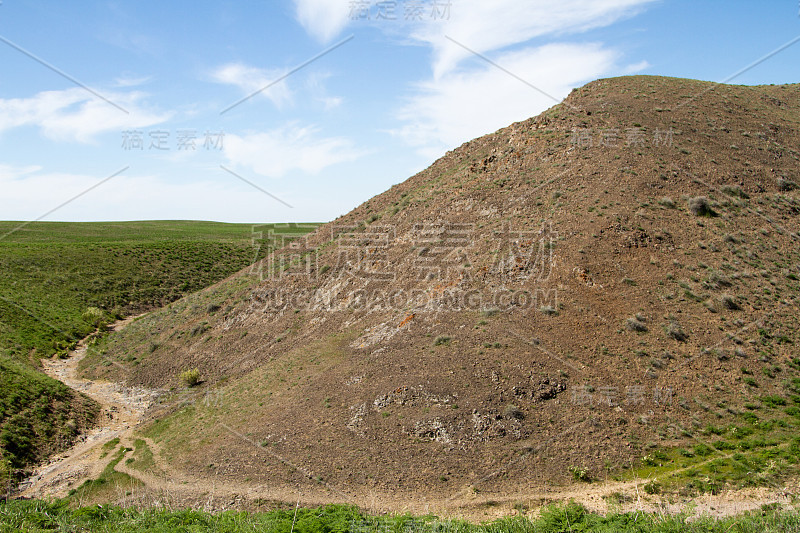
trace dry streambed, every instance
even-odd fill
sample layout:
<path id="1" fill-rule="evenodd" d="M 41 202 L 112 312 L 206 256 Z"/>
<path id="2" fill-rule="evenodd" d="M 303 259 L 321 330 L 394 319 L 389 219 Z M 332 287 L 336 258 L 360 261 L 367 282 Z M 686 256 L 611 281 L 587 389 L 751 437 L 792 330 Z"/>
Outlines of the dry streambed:
<path id="1" fill-rule="evenodd" d="M 107 461 L 103 456 L 103 445 L 116 438 L 127 440 L 132 434 L 134 429 L 144 418 L 160 391 L 127 387 L 119 383 L 88 380 L 79 377 L 78 366 L 87 353 L 87 344 L 82 340 L 76 349 L 65 359 L 42 360 L 45 373 L 95 400 L 101 407 L 98 426 L 80 437 L 71 448 L 52 458 L 47 464 L 41 465 L 20 485 L 20 496 L 29 498 L 62 497 L 88 479 L 96 478 L 102 471 Z M 132 317 L 115 323 L 110 329 L 118 331 L 136 318 Z"/>

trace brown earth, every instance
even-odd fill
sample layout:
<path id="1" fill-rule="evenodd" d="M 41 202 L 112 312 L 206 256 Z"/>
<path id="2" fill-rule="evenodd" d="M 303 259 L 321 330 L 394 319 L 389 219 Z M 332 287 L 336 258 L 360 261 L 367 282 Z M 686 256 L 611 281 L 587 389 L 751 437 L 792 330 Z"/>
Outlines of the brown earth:
<path id="1" fill-rule="evenodd" d="M 462 145 L 425 170 L 280 251 L 264 263 L 134 322 L 81 363 L 85 375 L 151 388 L 174 387 L 145 431 L 170 471 L 218 486 L 238 485 L 279 500 L 377 502 L 380 508 L 458 511 L 532 501 L 588 492 L 585 485 L 573 486 L 573 472 L 583 470 L 599 480 L 636 464 L 649 450 L 706 443 L 701 427 L 737 423 L 745 405 L 769 394 L 789 398 L 796 369 L 800 255 L 796 182 L 800 182 L 800 85 L 745 87 L 659 77 L 636 76 L 594 81 L 543 114 Z M 179 373 L 197 366 L 204 382 L 190 391 L 181 387 Z"/>

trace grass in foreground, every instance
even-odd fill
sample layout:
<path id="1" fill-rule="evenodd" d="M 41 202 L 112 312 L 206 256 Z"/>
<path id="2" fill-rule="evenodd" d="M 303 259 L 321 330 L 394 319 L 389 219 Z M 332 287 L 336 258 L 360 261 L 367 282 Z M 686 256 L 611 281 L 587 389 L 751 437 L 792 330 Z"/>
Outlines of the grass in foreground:
<path id="1" fill-rule="evenodd" d="M 0 505 L 0 532 L 23 531 L 37 532 L 45 531 L 142 532 L 177 532 L 212 531 L 233 533 L 258 531 L 284 533 L 527 533 L 599 531 L 604 532 L 766 532 L 781 532 L 800 531 L 800 516 L 797 512 L 766 509 L 725 519 L 693 518 L 684 515 L 667 517 L 642 513 L 631 513 L 602 516 L 590 513 L 580 505 L 573 503 L 545 508 L 539 518 L 512 517 L 482 524 L 473 524 L 461 521 L 441 520 L 434 516 L 414 517 L 409 515 L 391 516 L 369 516 L 350 506 L 331 505 L 314 509 L 278 510 L 262 513 L 253 513 L 230 511 L 214 514 L 191 510 L 171 511 L 163 509 L 127 509 L 111 506 L 96 506 L 72 509 L 63 501 L 11 501 Z"/>

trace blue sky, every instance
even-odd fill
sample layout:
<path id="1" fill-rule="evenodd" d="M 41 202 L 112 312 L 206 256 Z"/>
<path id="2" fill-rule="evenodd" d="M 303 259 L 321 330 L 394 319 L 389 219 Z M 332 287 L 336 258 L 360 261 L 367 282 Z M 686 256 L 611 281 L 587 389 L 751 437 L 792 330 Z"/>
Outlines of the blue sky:
<path id="1" fill-rule="evenodd" d="M 338 0 L 278 0 L 271 2 L 199 1 L 80 2 L 3 0 L 0 4 L 0 219 L 79 220 L 199 219 L 242 222 L 329 221 L 413 174 L 461 143 L 544 111 L 575 87 L 597 78 L 637 73 L 722 81 L 800 36 L 800 6 L 796 0 L 399 0 L 390 2 Z M 800 83 L 800 45 L 798 41 L 735 77 L 732 84 Z"/>

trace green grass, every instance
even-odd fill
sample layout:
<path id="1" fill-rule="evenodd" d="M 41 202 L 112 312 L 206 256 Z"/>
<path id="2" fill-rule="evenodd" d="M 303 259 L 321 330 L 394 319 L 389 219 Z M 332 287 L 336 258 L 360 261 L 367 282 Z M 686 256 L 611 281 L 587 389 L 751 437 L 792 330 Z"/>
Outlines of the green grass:
<path id="1" fill-rule="evenodd" d="M 98 406 L 92 401 L 76 394 L 65 385 L 48 377 L 24 363 L 0 356 L 0 494 L 10 479 L 19 477 L 18 470 L 30 464 L 43 460 L 48 454 L 56 451 L 72 441 L 77 434 L 94 420 L 98 412 Z"/>
<path id="2" fill-rule="evenodd" d="M 131 449 L 121 447 L 110 462 L 106 466 L 98 478 L 87 480 L 79 487 L 70 491 L 67 501 L 76 502 L 103 502 L 110 501 L 120 496 L 120 491 L 130 492 L 144 486 L 141 481 L 115 469 L 125 455 Z"/>
<path id="3" fill-rule="evenodd" d="M 628 480 L 637 479 L 659 483 L 660 492 L 683 496 L 693 496 L 703 493 L 717 493 L 723 490 L 751 487 L 772 486 L 800 475 L 800 417 L 782 412 L 782 397 L 771 395 L 771 405 L 766 406 L 763 415 L 771 418 L 763 420 L 751 412 L 746 411 L 734 417 L 731 423 L 720 426 L 707 425 L 705 429 L 694 431 L 689 437 L 693 444 L 687 447 L 658 448 L 650 452 L 641 459 L 638 465 L 621 473 L 617 478 Z"/>
<path id="4" fill-rule="evenodd" d="M 71 509 L 65 500 L 51 502 L 35 501 L 13 501 L 0 504 L 0 533 L 15 531 L 41 532 L 46 531 L 88 531 L 108 533 L 218 531 L 230 533 L 260 531 L 279 533 L 538 533 L 565 532 L 708 532 L 763 532 L 796 531 L 800 528 L 800 515 L 794 511 L 783 511 L 767 508 L 735 517 L 722 519 L 704 518 L 691 519 L 686 515 L 672 516 L 652 515 L 639 512 L 602 516 L 591 513 L 576 503 L 546 507 L 539 518 L 511 517 L 481 524 L 452 520 L 441 520 L 434 516 L 415 517 L 408 515 L 370 516 L 351 506 L 333 505 L 308 509 L 283 509 L 257 513 L 230 511 L 214 514 L 193 510 L 140 509 L 98 505 Z"/>
<path id="5" fill-rule="evenodd" d="M 128 314 L 161 306 L 208 286 L 251 264 L 255 258 L 254 229 L 268 237 L 272 225 L 228 224 L 205 222 L 58 223 L 33 223 L 9 234 L 19 223 L 0 222 L 0 243 L 0 345 L 0 351 L 13 357 L 26 358 L 33 352 L 39 356 L 47 356 L 70 349 L 76 341 L 94 331 L 93 318 L 84 316 L 91 306 L 105 311 L 109 321 L 117 315 Z M 275 231 L 302 234 L 311 228 L 279 228 Z M 259 252 L 262 257 L 268 246 L 262 246 Z"/>
<path id="6" fill-rule="evenodd" d="M 97 408 L 86 398 L 81 399 L 64 386 L 34 369 L 40 358 L 66 354 L 78 341 L 119 317 L 159 307 L 217 282 L 252 263 L 256 257 L 263 257 L 276 241 L 270 238 L 270 229 L 280 234 L 303 235 L 315 225 L 300 226 L 235 224 L 183 221 L 149 221 L 145 222 L 78 223 L 40 222 L 26 224 L 19 222 L 0 222 L 0 488 L 9 476 L 20 476 L 19 470 L 68 445 L 76 433 L 92 421 Z"/>

